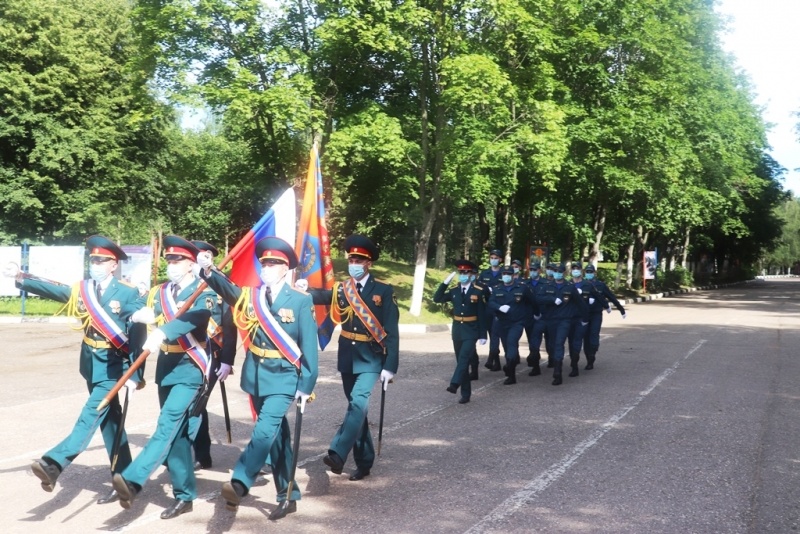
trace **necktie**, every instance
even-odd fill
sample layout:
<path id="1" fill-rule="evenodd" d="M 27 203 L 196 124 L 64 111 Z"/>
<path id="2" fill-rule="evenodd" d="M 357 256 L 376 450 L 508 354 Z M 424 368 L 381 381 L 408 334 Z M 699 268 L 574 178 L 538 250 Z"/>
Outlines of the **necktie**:
<path id="1" fill-rule="evenodd" d="M 467 293 L 467 289 L 466 287 L 462 287 L 462 293 L 465 297 Z"/>
<path id="2" fill-rule="evenodd" d="M 273 301 L 272 302 L 271 291 L 271 287 L 267 285 L 266 287 L 265 285 L 265 297 L 269 307 L 271 308 Z"/>
<path id="3" fill-rule="evenodd" d="M 177 301 L 179 289 L 179 287 L 177 284 L 173 283 L 172 288 L 172 293 L 173 299 Z"/>
<path id="4" fill-rule="evenodd" d="M 357 289 L 359 293 L 361 293 L 363 285 L 362 287 L 362 285 L 359 281 L 357 284 Z"/>
<path id="5" fill-rule="evenodd" d="M 97 281 L 96 284 L 96 295 L 99 302 L 102 296 L 102 290 L 100 285 Z"/>

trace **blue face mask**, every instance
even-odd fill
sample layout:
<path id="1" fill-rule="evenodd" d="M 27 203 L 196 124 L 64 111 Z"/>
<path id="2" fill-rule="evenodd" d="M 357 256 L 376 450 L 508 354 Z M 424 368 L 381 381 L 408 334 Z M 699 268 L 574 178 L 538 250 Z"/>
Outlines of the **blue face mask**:
<path id="1" fill-rule="evenodd" d="M 582 272 L 582 271 L 578 269 L 579 270 L 573 270 L 572 269 L 571 274 L 573 278 L 577 278 L 581 276 Z"/>
<path id="2" fill-rule="evenodd" d="M 588 280 L 593 280 L 595 277 L 595 273 L 587 272 L 585 275 L 585 279 Z"/>
<path id="3" fill-rule="evenodd" d="M 365 271 L 364 266 L 360 264 L 348 264 L 348 271 L 350 276 L 356 279 L 360 279 L 364 275 Z"/>
<path id="4" fill-rule="evenodd" d="M 547 277 L 552 277 L 554 273 L 552 270 L 548 269 L 546 269 L 546 273 Z"/>
<path id="5" fill-rule="evenodd" d="M 507 274 L 503 274 L 505 275 L 502 275 L 502 281 L 506 284 L 507 284 L 511 283 L 512 279 L 512 275 Z"/>
<path id="6" fill-rule="evenodd" d="M 464 274 L 460 274 L 459 277 L 459 281 L 461 284 L 465 284 L 469 283 L 471 278 L 470 275 Z"/>
<path id="7" fill-rule="evenodd" d="M 530 277 L 533 278 L 538 278 L 540 275 L 540 273 L 537 269 L 536 271 L 532 270 L 530 272 Z"/>
<path id="8" fill-rule="evenodd" d="M 492 267 L 496 267 L 499 266 L 500 260 L 498 259 L 490 259 L 490 264 Z"/>
<path id="9" fill-rule="evenodd" d="M 564 275 L 563 273 L 559 272 L 553 272 L 553 278 L 556 280 L 562 280 Z"/>
<path id="10" fill-rule="evenodd" d="M 515 274 L 518 274 L 520 272 L 520 268 L 518 267 L 513 267 L 513 270 Z"/>
<path id="11" fill-rule="evenodd" d="M 469 281 L 472 282 L 473 282 L 477 279 L 477 275 L 473 274 L 472 273 L 469 277 Z"/>

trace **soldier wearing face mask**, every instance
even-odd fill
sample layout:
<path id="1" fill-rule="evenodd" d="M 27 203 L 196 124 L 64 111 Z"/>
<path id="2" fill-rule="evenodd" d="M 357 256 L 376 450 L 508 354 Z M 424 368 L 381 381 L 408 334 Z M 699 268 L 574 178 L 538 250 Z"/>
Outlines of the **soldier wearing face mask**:
<path id="1" fill-rule="evenodd" d="M 375 453 L 367 416 L 370 395 L 375 383 L 380 381 L 385 391 L 397 371 L 399 362 L 399 312 L 392 286 L 376 280 L 369 271 L 379 255 L 376 245 L 366 236 L 350 235 L 343 244 L 347 255 L 349 279 L 336 283 L 332 290 L 310 289 L 316 304 L 330 304 L 333 322 L 342 325 L 338 343 L 337 370 L 341 373 L 343 389 L 349 405 L 343 421 L 331 442 L 323 461 L 334 474 L 341 474 L 348 455 L 352 451 L 357 470 L 348 479 L 352 481 L 359 481 L 370 475 Z"/>
<path id="2" fill-rule="evenodd" d="M 624 319 L 626 315 L 625 309 L 606 284 L 596 278 L 596 267 L 589 263 L 585 269 L 584 278 L 587 284 L 591 286 L 594 291 L 594 297 L 588 300 L 590 312 L 589 317 L 589 323 L 586 329 L 584 340 L 584 351 L 587 361 L 585 370 L 593 369 L 600 343 L 600 334 L 603 318 L 603 311 L 611 313 L 611 303 L 613 303 Z"/>
<path id="3" fill-rule="evenodd" d="M 163 237 L 163 247 L 169 281 L 151 288 L 146 300 L 146 305 L 131 316 L 133 322 L 157 326 L 148 335 L 143 347 L 157 357 L 155 377 L 161 409 L 154 432 L 140 453 L 127 468 L 113 477 L 113 487 L 118 492 L 121 507 L 128 509 L 155 470 L 165 464 L 172 483 L 174 503 L 161 513 L 161 519 L 170 519 L 192 511 L 197 492 L 192 451 L 192 442 L 200 423 L 198 415 L 193 412 L 206 375 L 210 372 L 211 356 L 207 351 L 207 323 L 217 304 L 216 296 L 210 290 L 201 292 L 190 307 L 178 317 L 177 313 L 194 293 L 201 281 L 193 275 L 192 268 L 199 251 L 195 245 L 182 237 L 171 235 Z"/>
<path id="4" fill-rule="evenodd" d="M 42 489 L 52 493 L 58 477 L 89 444 L 96 430 L 100 428 L 107 452 L 111 458 L 114 440 L 120 424 L 121 406 L 116 396 L 104 411 L 98 413 L 97 407 L 127 369 L 131 360 L 138 355 L 138 347 L 131 347 L 129 341 L 129 324 L 127 320 L 138 307 L 138 290 L 116 279 L 113 275 L 120 261 L 127 259 L 127 255 L 112 241 L 97 234 L 87 239 L 86 248 L 89 255 L 89 279 L 68 286 L 25 275 L 16 264 L 11 263 L 2 271 L 5 276 L 15 279 L 15 285 L 20 289 L 66 304 L 64 308 L 70 316 L 77 318 L 82 324 L 84 335 L 81 346 L 79 369 L 89 392 L 89 396 L 70 434 L 31 465 L 33 472 L 40 480 Z M 116 470 L 124 469 L 132 460 L 126 433 L 123 428 L 120 442 Z M 142 370 L 124 385 L 128 396 L 132 395 L 142 381 Z M 99 504 L 113 501 L 116 496 L 113 492 L 97 500 Z"/>
<path id="5" fill-rule="evenodd" d="M 487 332 L 486 321 L 486 314 L 483 288 L 472 283 L 471 271 L 478 267 L 468 260 L 459 260 L 455 262 L 457 271 L 450 274 L 438 288 L 433 297 L 434 302 L 439 303 L 451 302 L 453 307 L 453 322 L 451 332 L 456 359 L 456 367 L 446 391 L 455 394 L 461 386 L 461 395 L 459 403 L 464 404 L 470 401 L 471 395 L 471 379 L 468 367 L 474 352 L 476 341 L 485 345 Z M 458 276 L 458 285 L 448 290 L 448 285 L 457 274 Z"/>
<path id="6" fill-rule="evenodd" d="M 537 301 L 544 313 L 553 343 L 553 352 L 554 368 L 552 386 L 562 385 L 562 373 L 565 345 L 568 337 L 573 316 L 578 312 L 585 323 L 588 319 L 588 309 L 579 294 L 576 287 L 565 280 L 565 275 L 568 271 L 566 264 L 560 263 L 553 271 L 554 282 L 545 286 L 541 292 L 537 294 Z"/>
<path id="7" fill-rule="evenodd" d="M 513 269 L 509 266 L 505 266 L 502 270 L 502 284 L 494 288 L 488 303 L 487 308 L 496 315 L 499 326 L 499 335 L 505 351 L 507 363 L 503 368 L 507 377 L 503 384 L 511 385 L 516 383 L 515 370 L 520 361 L 519 352 L 519 341 L 523 332 L 527 318 L 532 313 L 539 316 L 538 306 L 529 285 L 513 278 Z"/>
<path id="8" fill-rule="evenodd" d="M 584 337 L 588 326 L 588 315 L 576 308 L 575 313 L 572 319 L 568 341 L 571 370 L 568 377 L 576 377 L 579 375 L 578 365 Z M 597 298 L 594 288 L 583 279 L 583 272 L 581 263 L 577 261 L 571 262 L 571 281 L 584 303 L 585 308 L 587 311 Z"/>
<path id="9" fill-rule="evenodd" d="M 537 376 L 541 374 L 540 365 L 541 356 L 540 353 L 540 348 L 542 340 L 546 335 L 546 322 L 544 317 L 540 314 L 535 314 L 532 309 L 526 321 L 525 330 L 529 345 L 529 354 L 527 358 L 527 363 L 531 370 L 528 376 Z M 537 262 L 530 264 L 530 276 L 525 282 L 530 288 L 535 297 L 540 292 L 541 292 L 548 281 L 540 276 L 541 265 Z"/>
<path id="10" fill-rule="evenodd" d="M 502 285 L 501 268 L 503 253 L 500 249 L 492 249 L 489 258 L 490 265 L 489 269 L 482 271 L 479 276 L 479 283 L 491 292 L 497 286 Z M 489 354 L 485 367 L 494 372 L 501 370 L 500 355 L 500 338 L 499 325 L 494 314 L 490 314 L 488 324 L 490 329 Z"/>
<path id="11" fill-rule="evenodd" d="M 270 513 L 269 519 L 278 520 L 295 511 L 301 495 L 299 485 L 293 483 L 292 494 L 287 495 L 293 457 L 290 428 L 285 415 L 292 402 L 296 400 L 302 411 L 315 386 L 318 374 L 318 340 L 311 296 L 291 288 L 290 270 L 297 266 L 298 260 L 292 247 L 278 237 L 265 237 L 256 243 L 256 256 L 261 264 L 260 278 L 263 283 L 260 287 L 239 287 L 214 268 L 210 253 L 204 252 L 198 258 L 202 277 L 233 308 L 234 320 L 238 328 L 248 332 L 245 344 L 247 351 L 242 371 L 241 388 L 251 396 L 258 415 L 250 441 L 233 469 L 231 481 L 223 484 L 221 493 L 228 509 L 235 511 L 248 493 L 268 458 L 274 478 L 279 506 Z"/>

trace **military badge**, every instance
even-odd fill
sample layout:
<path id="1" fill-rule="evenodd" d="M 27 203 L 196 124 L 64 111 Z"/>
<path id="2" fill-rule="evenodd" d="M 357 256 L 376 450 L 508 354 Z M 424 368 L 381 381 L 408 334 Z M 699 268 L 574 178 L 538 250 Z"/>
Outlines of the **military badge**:
<path id="1" fill-rule="evenodd" d="M 218 295 L 217 298 L 217 303 L 218 305 L 222 305 L 223 301 L 222 297 Z"/>
<path id="2" fill-rule="evenodd" d="M 117 300 L 111 300 L 109 304 L 111 311 L 115 314 L 119 314 L 121 307 L 121 303 Z"/>
<path id="3" fill-rule="evenodd" d="M 373 299 L 372 297 L 373 303 L 377 306 L 382 306 L 382 299 L 380 295 L 373 295 Z"/>
<path id="4" fill-rule="evenodd" d="M 470 302 L 474 303 L 478 302 L 479 297 L 478 296 L 473 294 L 474 295 L 470 295 L 469 298 Z"/>
<path id="5" fill-rule="evenodd" d="M 87 310 L 82 298 L 80 296 L 77 300 L 77 304 L 78 310 L 81 313 L 85 313 Z"/>
<path id="6" fill-rule="evenodd" d="M 213 297 L 206 297 L 205 301 L 205 305 L 208 310 L 212 310 L 216 304 L 216 299 Z"/>
<path id="7" fill-rule="evenodd" d="M 281 319 L 281 322 L 287 323 L 291 323 L 295 321 L 294 313 L 292 309 L 286 309 L 282 308 L 277 312 Z"/>

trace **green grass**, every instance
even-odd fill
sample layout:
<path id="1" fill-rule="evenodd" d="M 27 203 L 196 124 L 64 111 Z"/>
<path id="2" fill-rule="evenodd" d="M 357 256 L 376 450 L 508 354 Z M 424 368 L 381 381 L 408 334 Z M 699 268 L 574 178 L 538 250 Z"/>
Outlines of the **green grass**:
<path id="1" fill-rule="evenodd" d="M 25 301 L 25 315 L 40 316 L 50 316 L 54 315 L 63 307 L 62 303 L 36 297 L 28 296 Z M 21 297 L 0 297 L 0 315 L 8 315 L 19 316 L 21 313 Z"/>

